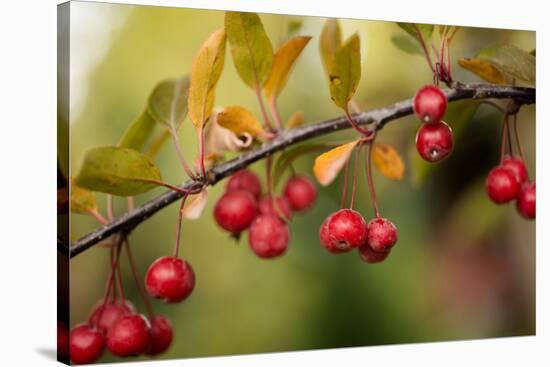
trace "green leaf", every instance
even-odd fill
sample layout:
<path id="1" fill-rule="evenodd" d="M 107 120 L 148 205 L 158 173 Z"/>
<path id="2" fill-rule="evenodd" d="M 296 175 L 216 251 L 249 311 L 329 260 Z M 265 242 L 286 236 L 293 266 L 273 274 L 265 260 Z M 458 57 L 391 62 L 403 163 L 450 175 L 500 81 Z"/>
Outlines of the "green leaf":
<path id="1" fill-rule="evenodd" d="M 88 214 L 97 211 L 97 203 L 96 198 L 93 192 L 87 190 L 82 188 L 75 183 L 73 178 L 70 182 L 70 208 L 72 212 L 82 214 Z"/>
<path id="2" fill-rule="evenodd" d="M 504 45 L 496 46 L 483 49 L 479 52 L 477 57 L 482 60 L 488 61 L 503 73 L 513 78 L 519 79 L 528 83 L 534 85 L 536 81 L 536 61 L 535 56 L 513 45 L 506 44 Z"/>
<path id="3" fill-rule="evenodd" d="M 179 79 L 171 79 L 160 82 L 154 89 L 148 100 L 148 110 L 153 119 L 160 123 L 172 131 L 177 131 L 186 117 L 187 113 L 187 102 L 189 90 L 189 76 L 186 75 Z"/>
<path id="4" fill-rule="evenodd" d="M 225 48 L 226 34 L 223 29 L 219 29 L 210 36 L 201 47 L 193 61 L 189 91 L 188 102 L 189 115 L 194 126 L 198 129 L 202 127 L 210 115 L 213 107 L 215 88 L 223 70 L 225 55 Z"/>
<path id="5" fill-rule="evenodd" d="M 354 95 L 361 77 L 360 39 L 358 35 L 354 34 L 337 50 L 333 64 L 329 74 L 329 85 L 331 98 L 337 106 L 346 109 L 349 101 Z"/>
<path id="6" fill-rule="evenodd" d="M 287 24 L 287 37 L 289 37 L 299 32 L 303 26 L 303 22 L 301 18 L 297 18 L 295 19 L 290 19 Z"/>
<path id="7" fill-rule="evenodd" d="M 273 175 L 274 188 L 279 183 L 284 173 L 291 165 L 296 159 L 304 155 L 309 153 L 327 149 L 330 146 L 326 144 L 314 143 L 310 143 L 306 144 L 303 144 L 292 147 L 285 150 L 280 154 L 274 166 Z"/>
<path id="8" fill-rule="evenodd" d="M 271 69 L 273 57 L 273 50 L 272 45 L 265 31 L 262 23 L 259 17 L 256 13 L 232 12 L 225 12 L 225 28 L 230 46 L 233 59 L 236 68 L 239 75 L 246 85 L 253 88 L 257 88 L 263 85 Z"/>
<path id="9" fill-rule="evenodd" d="M 396 36 L 392 36 L 391 40 L 394 46 L 402 51 L 403 51 L 410 54 L 415 54 L 422 55 L 423 53 L 421 49 L 417 43 L 415 42 L 409 37 L 402 35 L 394 35 Z"/>
<path id="10" fill-rule="evenodd" d="M 319 46 L 321 57 L 325 70 L 328 76 L 333 65 L 337 50 L 341 47 L 342 41 L 342 34 L 340 26 L 338 19 L 328 18 L 325 23 L 320 36 Z"/>
<path id="11" fill-rule="evenodd" d="M 131 149 L 116 147 L 106 146 L 92 149 L 88 151 L 84 159 L 81 169 L 75 179 L 76 184 L 85 189 L 121 196 L 132 196 L 140 194 L 150 190 L 156 187 L 155 181 L 160 181 L 161 179 L 159 170 L 152 160 L 148 156 Z"/>
<path id="12" fill-rule="evenodd" d="M 147 107 L 138 117 L 135 121 L 130 124 L 125 132 L 122 137 L 118 145 L 121 147 L 133 149 L 138 151 L 142 148 L 149 138 L 153 132 L 156 125 L 155 121 L 149 113 Z"/>
<path id="13" fill-rule="evenodd" d="M 426 42 L 430 40 L 432 36 L 434 28 L 434 25 L 428 24 L 408 23 L 404 23 L 398 22 L 397 25 L 406 32 L 419 42 L 423 41 Z"/>
<path id="14" fill-rule="evenodd" d="M 471 59 L 467 58 L 460 58 L 457 63 L 463 68 L 475 74 L 481 78 L 491 83 L 503 85 L 509 83 L 508 79 L 504 73 L 503 73 L 490 62 L 482 60 L 475 58 Z"/>

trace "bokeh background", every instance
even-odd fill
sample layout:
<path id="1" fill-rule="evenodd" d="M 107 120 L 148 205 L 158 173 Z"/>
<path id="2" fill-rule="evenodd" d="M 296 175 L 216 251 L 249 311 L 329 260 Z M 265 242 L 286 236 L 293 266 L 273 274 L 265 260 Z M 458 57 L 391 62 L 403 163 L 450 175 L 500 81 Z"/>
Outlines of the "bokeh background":
<path id="1" fill-rule="evenodd" d="M 153 299 L 155 310 L 171 319 L 176 333 L 173 345 L 161 358 L 175 358 L 467 339 L 535 334 L 535 222 L 519 218 L 513 205 L 493 206 L 484 193 L 485 174 L 498 162 L 501 114 L 489 106 L 476 107 L 472 102 L 453 102 L 445 118 L 455 132 L 456 148 L 451 158 L 429 167 L 421 163 L 414 153 L 414 136 L 420 122 L 411 116 L 387 125 L 377 140 L 394 145 L 406 160 L 406 179 L 395 183 L 374 172 L 382 213 L 398 226 L 400 240 L 386 262 L 374 265 L 362 263 L 356 252 L 335 256 L 324 250 L 318 240 L 318 229 L 325 216 L 339 208 L 342 179 L 321 190 L 316 206 L 305 214 L 294 216 L 291 226 L 292 240 L 286 255 L 274 260 L 261 260 L 252 253 L 244 237 L 238 245 L 212 220 L 212 208 L 223 189 L 223 183 L 211 189 L 209 202 L 201 220 L 183 223 L 182 256 L 194 266 L 197 280 L 193 296 L 179 305 L 166 305 Z M 129 123 L 142 111 L 149 93 L 158 81 L 188 73 L 195 52 L 213 31 L 223 26 L 223 12 L 160 7 L 71 2 L 71 172 L 76 174 L 86 151 L 94 146 L 116 144 Z M 412 96 L 421 85 L 432 82 L 430 72 L 422 57 L 406 54 L 392 46 L 391 36 L 404 33 L 394 23 L 342 19 L 344 37 L 359 31 L 362 43 L 363 75 L 356 99 L 362 110 L 379 107 Z M 342 114 L 331 102 L 318 51 L 318 39 L 325 18 L 261 14 L 261 18 L 275 48 L 282 42 L 290 20 L 304 22 L 298 34 L 313 35 L 278 102 L 284 120 L 299 109 L 312 122 Z M 71 326 L 86 319 L 93 305 L 101 298 L 108 269 L 108 250 L 95 247 L 71 260 Z M 464 28 L 457 34 L 452 50 L 454 78 L 464 82 L 479 81 L 475 76 L 458 68 L 457 57 L 473 57 L 480 48 L 507 42 L 529 51 L 535 47 L 535 32 L 496 29 Z M 175 241 L 177 205 L 169 206 L 132 232 L 131 240 L 142 276 L 153 259 L 170 253 Z M 225 67 L 218 86 L 216 105 L 243 104 L 259 115 L 254 93 L 240 81 L 228 52 Z M 518 122 L 530 175 L 535 178 L 535 107 L 522 107 Z M 156 158 L 165 182 L 178 183 L 184 179 L 172 145 L 167 143 Z M 98 227 L 92 218 L 80 215 L 71 215 L 71 236 L 73 240 Z M 196 136 L 188 119 L 181 131 L 182 147 L 189 160 L 197 154 Z M 123 281 L 126 293 L 140 311 L 144 311 L 124 256 L 122 260 Z M 365 177 L 360 173 L 356 208 L 368 218 L 372 213 Z M 313 155 L 298 159 L 296 169 L 311 176 Z M 342 142 L 354 135 L 349 131 L 321 138 L 324 142 Z M 137 198 L 137 205 L 161 193 L 161 188 Z M 120 215 L 125 210 L 126 200 L 115 200 L 115 212 Z M 98 195 L 101 210 L 105 210 L 105 195 Z M 262 162 L 251 168 L 262 175 Z M 116 360 L 106 352 L 103 361 Z"/>

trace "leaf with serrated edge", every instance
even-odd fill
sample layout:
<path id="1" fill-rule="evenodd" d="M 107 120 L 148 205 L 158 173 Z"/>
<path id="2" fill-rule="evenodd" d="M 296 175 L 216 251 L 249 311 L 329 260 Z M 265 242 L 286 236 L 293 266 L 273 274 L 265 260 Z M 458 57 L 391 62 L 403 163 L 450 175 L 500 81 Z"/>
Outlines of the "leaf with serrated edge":
<path id="1" fill-rule="evenodd" d="M 400 180 L 403 178 L 405 167 L 401 157 L 397 151 L 391 145 L 383 144 L 377 144 L 373 146 L 372 157 L 374 165 L 378 170 L 381 174 L 390 179 L 395 180 Z"/>
<path id="2" fill-rule="evenodd" d="M 194 196 L 189 203 L 182 208 L 182 217 L 189 220 L 195 220 L 200 218 L 207 203 L 208 197 L 208 191 L 204 188 L 200 193 Z"/>
<path id="3" fill-rule="evenodd" d="M 216 115 L 217 121 L 219 125 L 229 130 L 238 135 L 247 133 L 254 137 L 258 136 L 263 131 L 262 126 L 253 114 L 245 108 L 241 106 L 230 106 L 226 107 Z"/>
<path id="4" fill-rule="evenodd" d="M 273 174 L 273 184 L 275 188 L 277 186 L 284 173 L 296 159 L 306 154 L 326 149 L 331 146 L 326 144 L 316 143 L 311 143 L 307 144 L 301 144 L 297 146 L 287 148 L 280 154 L 277 160 L 274 165 Z"/>
<path id="5" fill-rule="evenodd" d="M 188 102 L 189 116 L 193 124 L 197 129 L 201 128 L 210 115 L 213 107 L 215 87 L 221 75 L 224 66 L 226 33 L 223 29 L 219 29 L 210 36 L 200 48 L 193 61 L 191 73 Z"/>
<path id="6" fill-rule="evenodd" d="M 392 36 L 391 40 L 394 46 L 400 50 L 405 52 L 409 54 L 422 55 L 423 53 L 419 45 L 412 40 L 411 38 L 404 35 L 396 35 Z"/>
<path id="7" fill-rule="evenodd" d="M 96 198 L 93 192 L 87 190 L 82 188 L 75 183 L 73 178 L 71 178 L 70 185 L 70 207 L 71 211 L 75 213 L 86 214 L 97 211 L 97 203 Z"/>
<path id="8" fill-rule="evenodd" d="M 148 108 L 149 112 L 154 119 L 172 131 L 177 131 L 186 117 L 188 105 L 189 81 L 189 75 L 181 78 L 162 81 L 156 86 L 148 100 Z"/>
<path id="9" fill-rule="evenodd" d="M 150 181 L 160 181 L 161 179 L 159 170 L 150 157 L 131 149 L 107 146 L 92 149 L 87 152 L 79 172 L 75 179 L 76 184 L 85 189 L 121 196 L 134 196 L 148 191 L 156 187 L 156 184 Z"/>
<path id="10" fill-rule="evenodd" d="M 305 121 L 304 115 L 302 111 L 296 111 L 291 115 L 286 124 L 287 128 L 294 128 L 302 125 Z"/>
<path id="11" fill-rule="evenodd" d="M 348 103 L 355 93 L 361 77 L 361 68 L 360 45 L 359 36 L 354 34 L 337 50 L 332 68 L 329 74 L 329 85 L 331 98 L 337 106 L 346 109 Z"/>
<path id="12" fill-rule="evenodd" d="M 342 35 L 340 25 L 337 19 L 328 18 L 325 23 L 320 36 L 319 46 L 321 57 L 326 73 L 329 74 L 332 67 L 337 50 L 341 47 L 342 41 Z"/>
<path id="13" fill-rule="evenodd" d="M 150 137 L 153 132 L 156 125 L 155 121 L 149 113 L 147 107 L 128 127 L 124 133 L 119 143 L 120 147 L 128 148 L 137 150 L 141 150 L 141 149 Z"/>
<path id="14" fill-rule="evenodd" d="M 458 64 L 463 68 L 475 74 L 484 80 L 496 84 L 507 84 L 508 81 L 505 75 L 498 69 L 489 62 L 478 59 L 474 59 L 462 58 L 458 60 Z"/>
<path id="15" fill-rule="evenodd" d="M 275 99 L 280 93 L 284 87 L 288 79 L 291 69 L 298 57 L 309 41 L 312 37 L 301 36 L 290 39 L 286 42 L 278 49 L 273 58 L 272 68 L 263 88 L 265 96 L 269 100 Z"/>
<path id="16" fill-rule="evenodd" d="M 489 62 L 505 74 L 511 77 L 534 84 L 536 81 L 536 61 L 535 56 L 513 45 L 507 44 L 486 48 L 479 52 L 477 58 Z"/>
<path id="17" fill-rule="evenodd" d="M 313 170 L 315 177 L 322 186 L 326 186 L 332 183 L 349 158 L 353 150 L 357 145 L 359 141 L 355 141 L 341 145 L 329 151 L 322 154 L 315 159 Z"/>
<path id="18" fill-rule="evenodd" d="M 257 88 L 262 86 L 266 79 L 271 69 L 273 57 L 273 50 L 272 45 L 265 31 L 262 23 L 259 17 L 256 13 L 232 12 L 225 12 L 225 29 L 230 46 L 231 52 L 235 66 L 239 75 L 246 85 L 252 88 Z"/>

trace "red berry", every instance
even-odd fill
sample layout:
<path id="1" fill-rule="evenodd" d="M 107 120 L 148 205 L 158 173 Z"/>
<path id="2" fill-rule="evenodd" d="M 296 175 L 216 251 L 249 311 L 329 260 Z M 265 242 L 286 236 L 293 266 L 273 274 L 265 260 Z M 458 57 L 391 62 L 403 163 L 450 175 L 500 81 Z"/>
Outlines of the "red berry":
<path id="1" fill-rule="evenodd" d="M 295 211 L 302 211 L 312 206 L 316 200 L 317 194 L 317 189 L 310 179 L 304 176 L 295 176 L 288 181 L 284 189 L 284 195 L 288 201 L 291 207 Z"/>
<path id="2" fill-rule="evenodd" d="M 321 242 L 328 251 L 335 253 L 347 252 L 354 248 L 361 246 L 366 242 L 367 236 L 367 229 L 365 221 L 359 212 L 349 209 L 342 209 L 329 216 L 323 223 L 320 230 L 320 238 Z"/>
<path id="3" fill-rule="evenodd" d="M 289 203 L 287 199 L 283 196 L 272 199 L 268 196 L 265 196 L 259 203 L 258 207 L 261 214 L 274 214 L 278 216 L 282 217 L 287 220 L 289 220 L 291 216 L 291 208 Z"/>
<path id="4" fill-rule="evenodd" d="M 180 302 L 187 298 L 193 290 L 195 285 L 195 277 L 194 272 L 190 264 L 183 260 L 178 258 L 165 256 L 157 259 L 151 264 L 146 274 L 145 283 L 148 293 L 152 296 L 161 299 L 165 302 L 170 303 L 175 303 Z"/>
<path id="5" fill-rule="evenodd" d="M 148 349 L 147 354 L 152 355 L 156 355 L 160 354 L 164 352 L 168 349 L 172 342 L 173 336 L 173 331 L 172 326 L 169 320 L 163 316 L 157 314 L 151 321 L 151 341 L 149 351 Z"/>
<path id="6" fill-rule="evenodd" d="M 358 248 L 358 251 L 360 256 L 362 260 L 368 263 L 376 263 L 384 261 L 388 256 L 390 252 L 390 250 L 384 251 L 382 252 L 378 251 L 374 251 L 368 243 L 366 243 Z"/>
<path id="7" fill-rule="evenodd" d="M 416 143 L 417 151 L 423 159 L 429 162 L 437 162 L 447 157 L 452 152 L 453 146 L 453 136 L 451 128 L 444 121 L 439 121 L 428 124 L 423 124 L 419 129 L 416 135 Z"/>
<path id="8" fill-rule="evenodd" d="M 59 361 L 66 361 L 69 357 L 70 333 L 66 325 L 62 322 L 58 320 L 57 323 L 57 353 Z"/>
<path id="9" fill-rule="evenodd" d="M 501 165 L 511 170 L 514 174 L 519 184 L 521 184 L 527 180 L 527 170 L 525 165 L 522 159 L 520 158 L 505 157 L 503 160 Z"/>
<path id="10" fill-rule="evenodd" d="M 270 258 L 282 255 L 287 250 L 290 235 L 288 227 L 278 216 L 271 214 L 260 214 L 254 221 L 250 227 L 249 232 L 248 239 L 250 247 L 256 255 L 262 258 Z"/>
<path id="11" fill-rule="evenodd" d="M 447 107 L 447 98 L 443 91 L 437 87 L 432 85 L 428 85 L 421 88 L 414 97 L 413 108 L 418 117 L 424 122 L 429 123 L 438 122 L 443 117 Z"/>
<path id="12" fill-rule="evenodd" d="M 375 251 L 382 252 L 386 252 L 394 246 L 397 241 L 397 230 L 394 224 L 389 220 L 385 218 L 373 218 L 367 225 L 367 242 L 371 248 Z"/>
<path id="13" fill-rule="evenodd" d="M 124 301 L 124 304 L 120 301 L 111 301 L 105 304 L 102 299 L 94 308 L 88 320 L 88 323 L 101 329 L 105 332 L 108 331 L 117 320 L 124 315 L 134 313 L 135 309 L 133 305 L 128 301 Z"/>
<path id="14" fill-rule="evenodd" d="M 225 193 L 217 202 L 214 209 L 214 217 L 219 226 L 228 231 L 237 234 L 249 227 L 257 214 L 257 204 L 255 199 L 249 192 L 240 190 L 233 190 Z"/>
<path id="15" fill-rule="evenodd" d="M 261 195 L 261 184 L 258 176 L 254 173 L 246 169 L 244 169 L 234 173 L 229 179 L 226 186 L 226 191 L 242 190 L 250 193 L 258 200 Z"/>
<path id="16" fill-rule="evenodd" d="M 106 344 L 109 351 L 113 354 L 120 357 L 135 356 L 145 353 L 149 349 L 151 340 L 151 334 L 150 325 L 147 319 L 141 314 L 124 315 L 111 327 L 106 336 Z"/>
<path id="17" fill-rule="evenodd" d="M 103 352 L 105 344 L 105 339 L 103 334 L 99 329 L 82 324 L 72 328 L 70 335 L 70 356 L 73 363 L 78 364 L 87 364 L 95 362 L 99 359 Z"/>
<path id="18" fill-rule="evenodd" d="M 535 182 L 524 183 L 521 188 L 517 198 L 516 206 L 519 213 L 524 217 L 528 219 L 534 219 L 536 216 L 536 186 Z"/>
<path id="19" fill-rule="evenodd" d="M 486 191 L 492 201 L 498 204 L 505 203 L 514 199 L 517 197 L 520 190 L 520 186 L 513 171 L 508 168 L 501 166 L 499 166 L 492 169 L 488 175 L 486 181 Z"/>

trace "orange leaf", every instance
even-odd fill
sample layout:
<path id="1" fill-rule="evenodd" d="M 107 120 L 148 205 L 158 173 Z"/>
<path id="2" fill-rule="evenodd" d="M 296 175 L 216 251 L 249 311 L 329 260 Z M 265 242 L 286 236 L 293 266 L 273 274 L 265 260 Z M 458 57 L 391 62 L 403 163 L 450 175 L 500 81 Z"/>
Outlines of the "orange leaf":
<path id="1" fill-rule="evenodd" d="M 475 58 L 471 59 L 467 58 L 462 58 L 458 60 L 458 64 L 465 69 L 472 72 L 481 78 L 491 83 L 500 84 L 507 84 L 507 79 L 505 75 L 490 62 Z"/>
<path id="2" fill-rule="evenodd" d="M 299 126 L 302 125 L 305 121 L 303 112 L 299 111 L 297 111 L 291 115 L 286 124 L 287 128 L 294 128 Z"/>
<path id="3" fill-rule="evenodd" d="M 357 140 L 349 143 L 341 145 L 329 151 L 322 154 L 315 159 L 313 170 L 316 178 L 321 185 L 326 186 L 330 184 L 334 180 L 349 158 L 353 150 L 359 142 Z"/>
<path id="4" fill-rule="evenodd" d="M 182 210 L 182 215 L 184 219 L 194 220 L 200 218 L 205 207 L 207 202 L 208 197 L 208 193 L 206 189 L 204 189 L 191 200 Z"/>
<path id="5" fill-rule="evenodd" d="M 381 174 L 390 179 L 395 180 L 400 180 L 403 178 L 404 172 L 405 167 L 401 157 L 397 151 L 390 145 L 382 144 L 378 144 L 373 146 L 372 155 L 373 162 L 375 167 L 379 170 Z"/>

